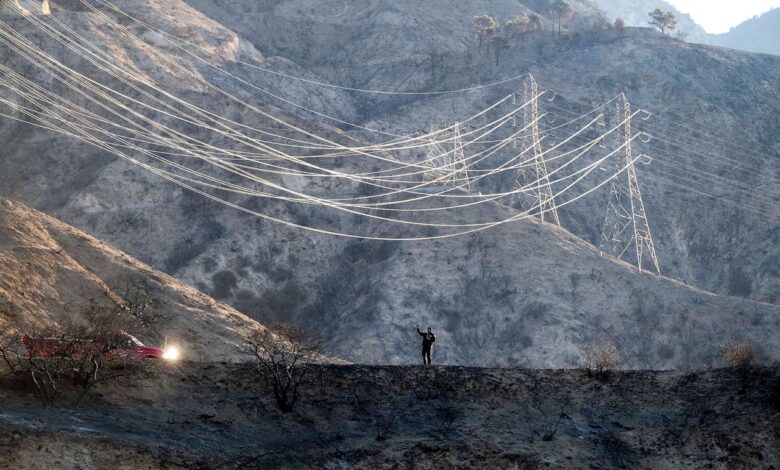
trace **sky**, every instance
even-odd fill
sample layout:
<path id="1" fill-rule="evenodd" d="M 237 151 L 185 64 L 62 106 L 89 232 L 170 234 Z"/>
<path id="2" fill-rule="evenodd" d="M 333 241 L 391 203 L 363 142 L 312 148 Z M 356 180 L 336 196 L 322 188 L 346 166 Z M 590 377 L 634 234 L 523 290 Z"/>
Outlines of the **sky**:
<path id="1" fill-rule="evenodd" d="M 681 12 L 690 14 L 694 21 L 703 27 L 707 32 L 715 34 L 726 32 L 732 27 L 748 19 L 774 8 L 780 7 L 780 0 L 666 0 Z"/>

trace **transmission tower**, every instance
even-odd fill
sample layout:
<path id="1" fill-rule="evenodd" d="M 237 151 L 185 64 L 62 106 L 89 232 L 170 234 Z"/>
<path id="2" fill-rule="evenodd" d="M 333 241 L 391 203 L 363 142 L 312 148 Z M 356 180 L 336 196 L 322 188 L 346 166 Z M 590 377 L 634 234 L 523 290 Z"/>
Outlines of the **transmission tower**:
<path id="1" fill-rule="evenodd" d="M 425 172 L 425 180 L 430 181 L 436 180 L 443 185 L 459 185 L 464 191 L 471 192 L 469 171 L 465 159 L 461 137 L 460 126 L 456 123 L 452 138 L 452 149 L 448 152 L 442 144 L 433 137 L 436 133 L 437 128 L 433 127 L 431 132 L 432 136 L 428 145 L 428 158 L 426 164 L 430 169 Z"/>
<path id="2" fill-rule="evenodd" d="M 523 121 L 525 127 L 530 127 L 530 133 L 527 138 L 528 144 L 533 150 L 533 159 L 535 170 L 535 187 L 531 188 L 530 194 L 532 194 L 540 211 L 540 221 L 545 222 L 545 214 L 548 214 L 553 223 L 560 226 L 560 222 L 555 201 L 550 183 L 539 136 L 538 88 L 535 79 L 529 74 L 523 84 L 523 97 L 524 103 L 531 103 L 523 108 Z M 517 182 L 524 186 L 529 180 L 527 172 L 523 168 L 519 168 Z"/>
<path id="3" fill-rule="evenodd" d="M 533 208 L 539 197 L 535 194 L 535 188 L 529 188 L 529 190 L 518 192 L 513 194 L 512 199 L 513 205 L 517 207 L 522 211 L 527 211 Z M 518 187 L 524 187 L 534 180 L 529 177 L 529 172 L 527 162 L 521 161 L 517 168 L 515 182 Z M 527 149 L 531 147 L 531 141 L 530 134 L 524 133 L 521 141 L 520 148 Z M 531 118 L 526 118 L 525 114 L 530 112 L 527 106 L 523 108 L 523 121 L 526 122 Z M 517 128 L 517 117 L 515 114 L 512 119 L 512 126 Z M 518 149 L 518 138 L 513 139 L 513 149 Z M 518 93 L 513 93 L 513 105 L 517 105 L 516 98 Z"/>
<path id="4" fill-rule="evenodd" d="M 470 180 L 469 176 L 468 167 L 466 164 L 461 137 L 460 127 L 459 123 L 456 123 L 454 134 L 452 157 L 453 161 L 453 171 L 460 176 L 458 179 L 463 181 L 462 189 L 467 192 L 471 192 Z"/>
<path id="5" fill-rule="evenodd" d="M 600 246 L 601 251 L 609 253 L 617 258 L 635 263 L 641 273 L 643 266 L 643 259 L 645 254 L 650 258 L 656 273 L 660 275 L 660 269 L 638 181 L 631 144 L 632 138 L 630 103 L 622 92 L 617 101 L 615 109 L 616 125 L 619 124 L 615 139 L 616 147 L 621 149 L 617 154 L 619 158 L 613 158 L 612 172 L 616 173 L 625 167 L 626 178 L 613 178 L 611 182 L 608 202 Z"/>

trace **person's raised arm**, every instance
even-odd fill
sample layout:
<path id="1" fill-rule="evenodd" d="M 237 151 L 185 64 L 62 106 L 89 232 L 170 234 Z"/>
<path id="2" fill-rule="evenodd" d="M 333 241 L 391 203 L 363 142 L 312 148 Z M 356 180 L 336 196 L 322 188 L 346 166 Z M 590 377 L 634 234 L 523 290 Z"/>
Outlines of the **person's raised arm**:
<path id="1" fill-rule="evenodd" d="M 416 328 L 416 329 L 419 335 L 421 336 L 425 336 L 425 332 L 424 334 L 420 329 L 418 324 Z"/>

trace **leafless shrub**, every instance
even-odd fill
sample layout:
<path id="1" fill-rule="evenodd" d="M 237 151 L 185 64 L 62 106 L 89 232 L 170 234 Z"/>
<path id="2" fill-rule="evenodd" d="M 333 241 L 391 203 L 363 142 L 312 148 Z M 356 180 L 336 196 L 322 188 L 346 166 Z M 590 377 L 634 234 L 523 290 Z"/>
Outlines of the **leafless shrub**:
<path id="1" fill-rule="evenodd" d="M 677 420 L 664 417 L 664 436 L 669 439 L 682 448 L 686 446 L 695 433 L 700 431 L 716 419 L 718 415 L 709 405 L 707 401 L 701 401 L 691 404 L 690 411 Z"/>
<path id="2" fill-rule="evenodd" d="M 396 416 L 391 410 L 387 412 L 375 412 L 373 416 L 376 432 L 375 440 L 379 442 L 386 440 L 394 425 Z"/>
<path id="3" fill-rule="evenodd" d="M 413 390 L 412 391 L 415 398 L 419 401 L 425 401 L 438 399 L 445 396 L 451 391 L 452 387 L 445 378 L 441 378 L 434 374 L 428 374 L 427 371 L 418 371 L 415 375 Z"/>
<path id="4" fill-rule="evenodd" d="M 15 308 L 14 304 L 10 301 L 6 299 L 0 293 L 0 314 L 11 316 L 14 312 Z"/>
<path id="5" fill-rule="evenodd" d="M 583 367 L 589 374 L 593 374 L 599 378 L 606 378 L 619 367 L 620 361 L 618 351 L 615 345 L 607 340 L 601 339 L 592 341 L 584 347 L 582 353 Z"/>
<path id="6" fill-rule="evenodd" d="M 0 355 L 3 365 L 2 375 L 27 378 L 34 385 L 37 395 L 45 407 L 53 406 L 55 399 L 59 393 L 59 385 L 67 369 L 67 357 L 42 358 L 37 355 L 35 349 L 24 345 L 21 336 L 16 332 L 6 332 L 0 339 Z M 33 334 L 53 336 L 57 333 L 52 329 L 40 329 Z"/>
<path id="7" fill-rule="evenodd" d="M 492 411 L 494 411 L 499 408 L 501 404 L 499 400 L 495 398 L 489 398 L 487 402 L 488 406 L 488 408 Z"/>
<path id="8" fill-rule="evenodd" d="M 441 397 L 439 406 L 436 409 L 436 416 L 438 423 L 438 431 L 442 437 L 447 437 L 452 432 L 455 422 L 459 417 L 459 413 L 449 395 L 445 393 Z"/>
<path id="9" fill-rule="evenodd" d="M 294 405 L 298 399 L 299 388 L 303 385 L 313 365 L 322 358 L 324 349 L 323 342 L 319 336 L 297 325 L 278 323 L 269 330 L 256 333 L 247 344 L 248 351 L 255 357 L 258 370 L 266 382 L 273 390 L 276 402 L 281 411 L 285 413 L 292 411 Z"/>
<path id="10" fill-rule="evenodd" d="M 150 332 L 155 326 L 168 319 L 168 315 L 159 307 L 159 302 L 154 296 L 153 287 L 149 281 L 143 278 L 130 278 L 122 281 L 118 287 L 113 289 L 117 297 L 111 297 L 114 307 L 114 313 L 121 316 L 125 316 L 125 328 L 138 332 Z"/>
<path id="11" fill-rule="evenodd" d="M 721 351 L 727 366 L 732 369 L 743 371 L 750 369 L 756 364 L 757 358 L 757 352 L 753 344 L 747 341 L 728 341 L 721 345 Z"/>
<path id="12" fill-rule="evenodd" d="M 6 376 L 14 374 L 17 369 L 20 356 L 23 349 L 19 335 L 13 331 L 5 331 L 0 334 L 0 376 Z"/>
<path id="13" fill-rule="evenodd" d="M 75 385 L 82 389 L 76 404 L 81 402 L 88 392 L 99 383 L 113 380 L 140 372 L 146 365 L 143 360 L 130 358 L 124 354 L 125 342 L 130 340 L 123 333 L 135 332 L 137 318 L 118 315 L 112 308 L 92 304 L 84 308 L 82 315 L 85 321 L 81 323 L 66 324 L 63 331 L 66 338 L 64 342 L 69 350 L 68 355 L 68 375 Z"/>
<path id="14" fill-rule="evenodd" d="M 544 426 L 541 433 L 541 440 L 547 442 L 552 441 L 558 430 L 560 424 L 563 419 L 569 419 L 569 417 L 566 413 L 562 412 L 558 415 L 557 420 L 551 421 L 545 420 Z"/>
<path id="15" fill-rule="evenodd" d="M 128 328 L 127 318 L 117 315 L 111 306 L 100 306 L 94 303 L 83 307 L 81 323 L 69 322 L 54 326 L 26 331 L 24 336 L 17 332 L 7 334 L 0 338 L 0 359 L 6 374 L 29 378 L 44 406 L 52 406 L 64 386 L 76 386 L 80 391 L 75 404 L 80 403 L 91 389 L 99 383 L 126 376 L 141 370 L 146 365 L 141 361 L 125 356 L 122 342 L 129 339 L 123 334 Z"/>

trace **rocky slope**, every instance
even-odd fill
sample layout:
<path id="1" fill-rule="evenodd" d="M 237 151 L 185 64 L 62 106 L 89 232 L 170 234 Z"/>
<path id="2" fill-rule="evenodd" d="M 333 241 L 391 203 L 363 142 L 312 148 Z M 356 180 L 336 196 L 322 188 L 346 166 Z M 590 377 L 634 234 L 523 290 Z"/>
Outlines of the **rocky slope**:
<path id="1" fill-rule="evenodd" d="M 532 71 L 542 85 L 562 93 L 552 105 L 575 112 L 587 111 L 623 90 L 638 104 L 657 113 L 653 120 L 636 124 L 677 146 L 656 139 L 640 149 L 657 159 L 639 172 L 665 279 L 640 274 L 601 256 L 586 241 L 597 244 L 604 213 L 604 193 L 561 211 L 564 225 L 572 234 L 528 221 L 449 241 L 404 244 L 347 240 L 290 229 L 244 215 L 187 192 L 89 146 L 7 120 L 0 121 L 0 134 L 9 137 L 0 152 L 0 194 L 13 196 L 104 239 L 148 263 L 264 321 L 297 320 L 321 327 L 332 340 L 332 351 L 354 360 L 403 362 L 417 360 L 414 323 L 432 323 L 442 340 L 436 353 L 438 361 L 563 366 L 577 360 L 580 346 L 595 336 L 612 336 L 633 366 L 675 367 L 713 362 L 720 342 L 735 336 L 754 340 L 771 356 L 777 356 L 777 302 L 780 295 L 776 201 L 780 147 L 777 119 L 779 59 L 668 40 L 646 30 L 596 31 L 601 14 L 579 2 L 570 35 L 560 38 L 548 34 L 508 44 L 497 65 L 492 50 L 479 48 L 469 29 L 474 14 L 489 13 L 502 18 L 516 12 L 543 11 L 545 2 L 461 2 L 453 9 L 448 2 L 361 3 L 288 1 L 278 2 L 143 2 L 127 0 L 118 4 L 145 20 L 223 55 L 213 61 L 268 91 L 340 119 L 404 134 L 475 113 L 519 86 L 515 82 L 466 94 L 431 97 L 381 97 L 310 85 L 229 63 L 235 57 L 278 71 L 345 85 L 392 90 L 453 89 Z M 378 136 L 323 127 L 321 118 L 242 87 L 209 67 L 195 64 L 137 24 L 122 19 L 123 26 L 179 57 L 186 69 L 155 67 L 157 60 L 143 47 L 118 37 L 111 22 L 92 13 L 62 12 L 58 17 L 113 52 L 128 66 L 149 75 L 165 89 L 240 122 L 255 125 L 257 118 L 209 89 L 200 80 L 207 79 L 291 120 L 337 137 L 376 140 Z M 301 206 L 235 198 L 247 206 L 291 221 L 364 233 L 401 234 L 399 228 Z M 358 189 L 346 184 L 314 183 L 287 178 L 284 183 L 322 194 L 350 194 Z M 486 204 L 481 211 L 455 213 L 450 220 L 498 219 L 508 209 Z M 133 92 L 56 47 L 67 64 L 90 72 L 134 97 Z M 3 61 L 34 76 L 37 72 L 8 51 L 0 51 Z M 335 168 L 370 171 L 362 161 L 332 161 Z M 44 42 L 24 19 L 13 19 L 14 27 Z M 190 135 L 209 138 L 195 127 Z"/>
<path id="2" fill-rule="evenodd" d="M 260 468 L 499 468 L 698 468 L 775 469 L 780 445 L 778 395 L 780 380 L 778 367 L 761 369 L 743 379 L 733 371 L 721 369 L 694 373 L 664 372 L 621 372 L 603 382 L 576 370 L 547 370 L 347 366 L 319 368 L 292 413 L 281 414 L 248 364 L 183 364 L 178 368 L 161 368 L 144 380 L 130 379 L 100 388 L 101 395 L 77 408 L 43 409 L 23 390 L 0 387 L 0 468 Z"/>
<path id="3" fill-rule="evenodd" d="M 99 304 L 107 302 L 107 296 L 120 295 L 127 286 L 142 282 L 150 287 L 155 309 L 166 314 L 166 320 L 156 327 L 154 338 L 141 338 L 156 342 L 165 337 L 182 346 L 185 353 L 190 360 L 222 360 L 238 356 L 237 351 L 247 336 L 262 326 L 226 305 L 219 303 L 186 285 L 77 230 L 49 217 L 6 199 L 0 199 L 0 305 L 0 331 L 25 331 L 32 327 L 49 325 L 67 319 L 79 318 L 83 308 L 93 301 Z"/>

